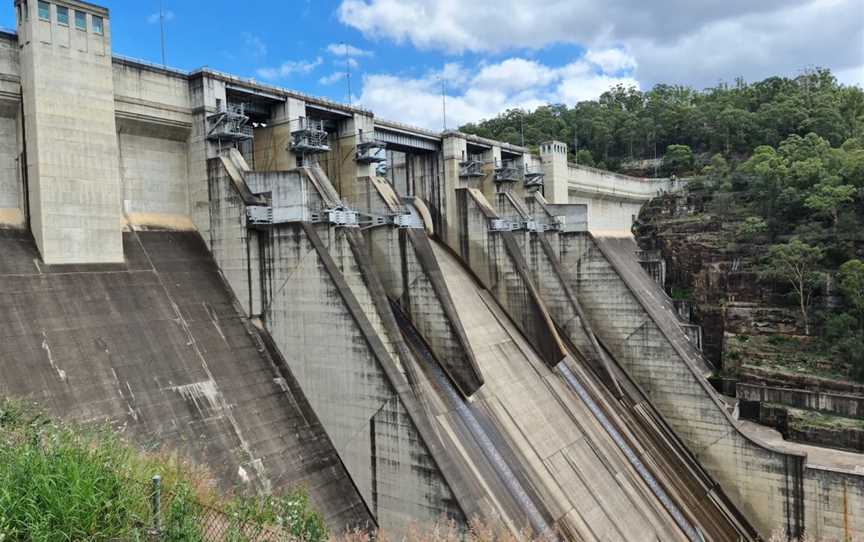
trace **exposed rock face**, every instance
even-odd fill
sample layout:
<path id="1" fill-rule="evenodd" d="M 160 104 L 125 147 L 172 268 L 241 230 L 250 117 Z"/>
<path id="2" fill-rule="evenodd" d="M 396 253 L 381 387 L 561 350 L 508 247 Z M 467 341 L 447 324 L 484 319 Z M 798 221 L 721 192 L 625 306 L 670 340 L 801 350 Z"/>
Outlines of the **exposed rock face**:
<path id="1" fill-rule="evenodd" d="M 659 254 L 665 268 L 664 287 L 673 298 L 679 299 L 679 312 L 688 313 L 693 323 L 701 325 L 703 350 L 719 375 L 715 383 L 725 393 L 734 395 L 736 382 L 810 392 L 843 393 L 858 396 L 862 388 L 849 382 L 845 367 L 836 362 L 817 338 L 805 336 L 800 316 L 784 284 L 771 285 L 759 280 L 758 268 L 769 247 L 767 239 L 746 240 L 736 233 L 745 216 L 744 194 L 710 193 L 700 191 L 684 195 L 663 195 L 643 206 L 634 233 L 642 250 Z M 782 431 L 786 438 L 831 446 L 834 430 L 828 431 L 806 416 L 797 418 L 794 430 Z M 838 302 L 829 283 L 813 301 L 813 313 L 833 308 Z M 852 436 L 835 446 L 857 450 L 857 437 Z M 759 419 L 769 425 L 778 426 L 766 419 Z"/>

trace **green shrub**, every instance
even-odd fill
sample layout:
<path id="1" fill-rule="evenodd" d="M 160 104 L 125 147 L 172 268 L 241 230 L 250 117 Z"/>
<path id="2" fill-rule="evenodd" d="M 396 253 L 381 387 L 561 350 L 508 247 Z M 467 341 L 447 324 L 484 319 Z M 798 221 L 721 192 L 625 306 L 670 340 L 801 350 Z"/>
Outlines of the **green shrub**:
<path id="1" fill-rule="evenodd" d="M 824 339 L 829 345 L 841 340 L 846 339 L 852 334 L 857 322 L 853 316 L 847 313 L 837 313 L 829 316 L 825 321 L 823 335 Z"/>
<path id="2" fill-rule="evenodd" d="M 232 524 L 228 538 L 229 542 L 245 542 L 246 538 L 242 534 L 240 527 L 244 524 L 251 523 L 272 526 L 288 532 L 295 537 L 305 542 L 322 542 L 328 539 L 329 534 L 322 516 L 310 507 L 308 496 L 305 491 L 296 490 L 283 496 L 249 497 L 238 497 L 231 502 L 226 510 L 231 518 Z"/>
<path id="3" fill-rule="evenodd" d="M 692 297 L 692 293 L 690 289 L 682 288 L 676 286 L 672 286 L 670 297 L 675 300 L 690 300 Z"/>
<path id="4" fill-rule="evenodd" d="M 860 336 L 853 336 L 847 338 L 840 343 L 838 349 L 843 360 L 850 367 L 850 374 L 855 381 L 864 382 L 864 337 Z"/>

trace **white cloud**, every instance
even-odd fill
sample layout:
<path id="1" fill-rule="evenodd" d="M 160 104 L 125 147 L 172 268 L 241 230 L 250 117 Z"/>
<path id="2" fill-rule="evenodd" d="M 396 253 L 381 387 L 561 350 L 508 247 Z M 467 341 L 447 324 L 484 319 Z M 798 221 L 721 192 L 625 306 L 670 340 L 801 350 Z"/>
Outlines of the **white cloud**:
<path id="1" fill-rule="evenodd" d="M 695 3 L 681 0 L 471 0 L 342 0 L 336 13 L 341 22 L 362 32 L 367 38 L 382 39 L 455 54 L 467 52 L 485 53 L 542 48 L 551 44 L 572 44 L 589 49 L 606 51 L 603 57 L 586 58 L 613 74 L 635 68 L 634 75 L 645 87 L 660 82 L 687 84 L 702 87 L 741 76 L 750 81 L 772 75 L 795 75 L 798 69 L 810 65 L 826 67 L 842 74 L 864 64 L 864 2 L 857 0 L 706 0 Z"/>
<path id="2" fill-rule="evenodd" d="M 335 56 L 362 57 L 370 57 L 375 54 L 371 51 L 364 50 L 348 44 L 342 44 L 332 43 L 327 46 L 327 52 Z"/>
<path id="3" fill-rule="evenodd" d="M 614 48 L 597 51 L 589 50 L 584 57 L 587 61 L 600 67 L 604 73 L 617 73 L 626 70 L 630 70 L 637 67 L 637 63 L 635 59 L 627 53 L 620 49 Z"/>
<path id="4" fill-rule="evenodd" d="M 601 65 L 587 60 L 587 53 L 585 58 L 561 67 L 548 66 L 533 60 L 515 57 L 493 64 L 485 64 L 472 67 L 457 63 L 447 64 L 442 70 L 428 73 L 420 77 L 402 77 L 390 74 L 368 75 L 364 77 L 359 102 L 384 118 L 395 119 L 431 129 L 441 129 L 443 125 L 442 81 L 446 86 L 446 112 L 448 128 L 454 128 L 465 123 L 492 117 L 509 108 L 532 110 L 547 103 L 564 103 L 572 105 L 580 101 L 597 97 L 605 91 L 618 84 L 638 86 L 637 80 L 626 74 L 606 73 Z M 601 50 L 593 52 L 592 58 L 605 58 L 613 54 Z"/>
<path id="5" fill-rule="evenodd" d="M 244 42 L 247 49 L 253 57 L 260 58 L 266 56 L 268 49 L 266 44 L 259 36 L 249 33 L 243 33 Z"/>
<path id="6" fill-rule="evenodd" d="M 318 57 L 314 60 L 310 61 L 304 60 L 283 62 L 279 67 L 271 67 L 259 68 L 256 72 L 260 78 L 272 80 L 286 78 L 292 75 L 297 74 L 303 75 L 308 74 L 323 63 L 322 57 Z"/>
<path id="7" fill-rule="evenodd" d="M 474 79 L 474 85 L 483 88 L 495 88 L 506 91 L 522 90 L 536 86 L 545 86 L 557 77 L 556 71 L 533 60 L 528 60 L 521 58 L 510 58 L 500 63 L 484 66 Z"/>
<path id="8" fill-rule="evenodd" d="M 836 74 L 839 82 L 848 85 L 856 85 L 864 88 L 864 64 L 846 70 L 838 71 Z"/>
<path id="9" fill-rule="evenodd" d="M 148 15 L 147 20 L 148 24 L 156 24 L 160 22 L 160 17 L 164 14 L 164 21 L 167 22 L 175 20 L 175 13 L 170 10 L 164 10 L 161 15 L 159 12 Z"/>
<path id="10" fill-rule="evenodd" d="M 337 71 L 330 74 L 322 77 L 319 79 L 319 83 L 323 85 L 330 85 L 342 80 L 346 77 L 346 72 L 342 71 L 342 72 Z"/>

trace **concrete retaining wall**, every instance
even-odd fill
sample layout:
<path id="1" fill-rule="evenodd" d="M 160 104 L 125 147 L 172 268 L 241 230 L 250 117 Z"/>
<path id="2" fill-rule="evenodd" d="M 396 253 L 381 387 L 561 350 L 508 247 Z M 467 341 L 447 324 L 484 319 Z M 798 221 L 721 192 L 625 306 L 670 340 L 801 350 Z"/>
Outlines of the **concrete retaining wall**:
<path id="1" fill-rule="evenodd" d="M 846 395 L 797 389 L 773 387 L 738 382 L 736 388 L 737 397 L 744 400 L 777 403 L 800 408 L 831 412 L 842 416 L 853 417 L 864 417 L 864 399 L 860 396 Z"/>
<path id="2" fill-rule="evenodd" d="M 184 140 L 188 137 L 192 121 L 192 106 L 188 76 L 166 70 L 113 58 L 112 63 L 115 109 L 121 131 L 127 125 L 134 124 L 148 128 L 151 136 L 161 136 Z"/>
<path id="3" fill-rule="evenodd" d="M 0 32 L 0 96 L 0 225 L 22 226 L 24 222 L 24 193 L 21 170 L 18 160 L 21 151 L 20 118 L 21 105 L 20 82 L 19 49 L 16 36 Z"/>
<path id="4" fill-rule="evenodd" d="M 569 202 L 575 204 L 587 204 L 588 224 L 591 229 L 604 230 L 614 230 L 629 229 L 632 225 L 640 210 L 643 202 L 630 202 L 621 200 L 607 199 L 601 196 L 594 197 L 585 195 L 580 192 L 571 191 L 569 195 Z"/>

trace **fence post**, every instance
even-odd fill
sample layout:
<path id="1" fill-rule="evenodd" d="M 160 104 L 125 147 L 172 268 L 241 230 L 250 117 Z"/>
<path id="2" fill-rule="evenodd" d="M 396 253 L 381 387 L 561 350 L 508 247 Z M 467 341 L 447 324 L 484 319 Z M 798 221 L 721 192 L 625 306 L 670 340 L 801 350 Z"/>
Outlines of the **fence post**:
<path id="1" fill-rule="evenodd" d="M 151 504 L 153 519 L 152 532 L 153 530 L 154 539 L 158 540 L 160 538 L 161 530 L 161 478 L 158 474 L 152 477 L 152 485 Z"/>

